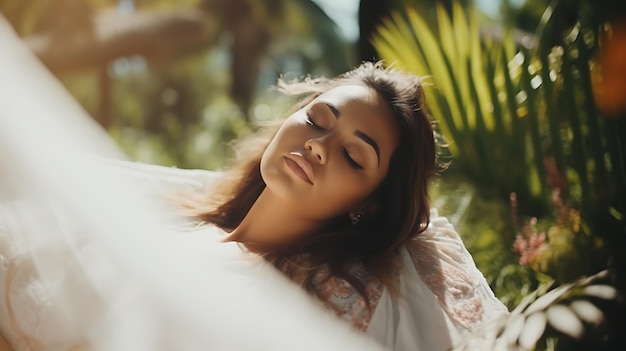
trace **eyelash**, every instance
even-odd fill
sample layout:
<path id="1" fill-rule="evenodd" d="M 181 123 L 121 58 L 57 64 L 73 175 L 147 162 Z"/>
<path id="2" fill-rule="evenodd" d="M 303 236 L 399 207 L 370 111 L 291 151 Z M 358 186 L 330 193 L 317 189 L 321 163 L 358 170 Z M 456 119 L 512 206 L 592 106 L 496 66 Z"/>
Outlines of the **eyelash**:
<path id="1" fill-rule="evenodd" d="M 362 170 L 363 168 L 361 165 L 354 161 L 345 148 L 343 150 L 344 156 L 349 164 L 354 168 L 358 170 Z"/>
<path id="2" fill-rule="evenodd" d="M 349 165 L 355 169 L 360 170 L 364 168 L 359 164 L 349 155 L 348 151 L 344 147 L 343 152 L 344 156 Z M 311 115 L 307 115 L 305 122 L 310 126 L 317 130 L 324 131 L 325 129 L 320 126 L 313 121 L 310 116 Z"/>
<path id="3" fill-rule="evenodd" d="M 321 127 L 321 126 L 317 124 L 312 120 L 310 115 L 307 114 L 307 118 L 305 120 L 306 123 L 310 126 L 317 130 L 324 131 L 325 129 Z"/>

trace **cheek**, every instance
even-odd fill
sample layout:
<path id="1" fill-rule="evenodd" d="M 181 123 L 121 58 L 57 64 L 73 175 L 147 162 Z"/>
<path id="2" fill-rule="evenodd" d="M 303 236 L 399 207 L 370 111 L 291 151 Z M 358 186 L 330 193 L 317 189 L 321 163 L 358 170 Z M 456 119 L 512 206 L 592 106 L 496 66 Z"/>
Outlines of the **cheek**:
<path id="1" fill-rule="evenodd" d="M 280 179 L 280 161 L 282 161 L 282 157 L 284 146 L 283 147 L 284 141 L 279 132 L 270 142 L 262 154 L 260 162 L 260 169 L 261 177 L 268 186 L 276 181 L 276 179 Z"/>
<path id="2" fill-rule="evenodd" d="M 328 206 L 332 206 L 336 212 L 347 212 L 352 210 L 364 201 L 375 189 L 374 183 L 368 182 L 357 176 L 344 173 L 345 174 L 339 174 L 331 177 L 324 192 L 324 198 L 320 200 Z"/>
<path id="3" fill-rule="evenodd" d="M 271 149 L 272 152 L 279 151 L 284 151 L 285 147 L 293 147 L 299 143 L 305 137 L 305 133 L 306 127 L 299 125 L 292 120 L 288 118 L 283 124 L 274 136 L 270 142 L 266 150 Z"/>
<path id="4" fill-rule="evenodd" d="M 297 149 L 300 142 L 302 132 L 295 126 L 287 121 L 282 126 L 270 142 L 261 156 L 260 165 L 261 176 L 265 183 L 269 186 L 275 183 L 279 184 L 280 182 L 288 181 L 289 177 L 285 174 L 283 165 L 284 161 L 283 156 L 287 153 Z"/>
<path id="5" fill-rule="evenodd" d="M 267 170 L 271 163 L 272 155 L 275 153 L 276 145 L 273 140 L 266 148 L 263 153 L 261 157 L 260 164 L 260 169 L 262 177 L 264 178 L 264 173 L 268 171 Z"/>
<path id="6" fill-rule="evenodd" d="M 261 166 L 265 165 L 273 159 L 279 156 L 284 152 L 285 146 L 290 145 L 290 133 L 291 135 L 289 128 L 284 124 L 272 139 L 266 148 L 262 155 L 261 160 Z"/>

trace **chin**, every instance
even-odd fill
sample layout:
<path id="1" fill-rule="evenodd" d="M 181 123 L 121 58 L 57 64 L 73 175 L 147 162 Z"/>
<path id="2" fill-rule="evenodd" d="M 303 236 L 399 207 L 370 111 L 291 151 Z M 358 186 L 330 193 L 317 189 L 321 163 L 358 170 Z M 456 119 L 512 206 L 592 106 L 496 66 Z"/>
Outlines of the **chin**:
<path id="1" fill-rule="evenodd" d="M 261 176 L 266 186 L 266 190 L 267 190 L 277 195 L 278 197 L 288 199 L 294 197 L 298 192 L 295 180 L 284 170 L 275 168 L 263 170 L 261 170 Z"/>

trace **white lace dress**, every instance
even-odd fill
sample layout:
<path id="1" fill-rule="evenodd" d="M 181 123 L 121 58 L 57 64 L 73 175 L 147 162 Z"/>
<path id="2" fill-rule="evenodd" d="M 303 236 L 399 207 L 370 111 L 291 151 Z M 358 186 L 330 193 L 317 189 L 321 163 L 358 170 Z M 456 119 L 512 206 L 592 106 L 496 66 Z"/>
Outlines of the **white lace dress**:
<path id="1" fill-rule="evenodd" d="M 508 315 L 507 309 L 494 295 L 484 277 L 475 265 L 461 238 L 446 218 L 438 216 L 433 210 L 430 227 L 407 244 L 401 253 L 402 267 L 397 283 L 398 290 L 394 295 L 380 282 L 368 275 L 362 266 L 354 265 L 352 273 L 359 277 L 366 287 L 371 309 L 367 308 L 365 300 L 345 280 L 338 278 L 330 279 L 318 287 L 322 297 L 330 301 L 330 306 L 340 317 L 349 321 L 357 328 L 364 331 L 390 350 L 450 350 L 464 337 L 468 337 L 486 323 L 495 321 Z M 481 340 L 466 345 L 474 345 Z"/>
<path id="2" fill-rule="evenodd" d="M 63 311 L 59 311 L 48 294 L 46 286 L 39 278 L 36 268 L 31 259 L 27 244 L 19 234 L 23 229 L 25 217 L 30 211 L 24 208 L 25 204 L 17 203 L 3 204 L 0 213 L 0 330 L 10 344 L 16 351 L 29 350 L 67 350 L 80 349 L 81 338 L 73 330 L 63 318 Z M 56 252 L 59 260 L 63 259 L 63 253 L 54 247 L 54 243 L 48 243 L 42 242 L 40 249 L 44 251 Z M 28 220 L 36 220 L 35 217 Z"/>
<path id="3" fill-rule="evenodd" d="M 46 242 L 46 236 L 36 237 L 40 242 L 25 242 L 20 233 L 29 232 L 28 224 L 38 220 L 32 216 L 38 212 L 23 203 L 15 202 L 3 205 L 0 214 L 0 331 L 16 351 L 29 350 L 75 350 L 110 349 L 99 344 L 99 325 L 109 323 L 105 328 L 111 329 L 111 318 L 129 318 L 121 314 L 110 313 L 112 301 L 123 300 L 135 301 L 132 306 L 144 305 L 130 316 L 145 313 L 152 318 L 166 319 L 161 300 L 137 284 L 130 284 L 114 264 L 96 264 L 97 282 L 83 270 L 84 258 L 96 263 L 102 253 L 98 246 L 86 240 L 73 247 L 54 241 Z M 433 212 L 432 222 L 429 228 L 406 246 L 402 254 L 403 268 L 399 277 L 398 294 L 390 294 L 381 283 L 373 279 L 357 265 L 354 272 L 364 281 L 372 306 L 371 311 L 367 309 L 364 301 L 348 283 L 338 278 L 329 279 L 318 286 L 319 295 L 328 300 L 327 307 L 355 328 L 364 331 L 375 343 L 367 342 L 368 347 L 392 350 L 448 350 L 465 335 L 487 322 L 508 314 L 507 310 L 495 297 L 464 246 L 461 239 L 447 219 Z M 181 233 L 179 251 L 189 251 L 189 256 L 212 257 L 211 267 L 215 268 L 215 247 L 226 252 L 224 259 L 229 265 L 245 263 L 234 270 L 225 265 L 222 272 L 205 268 L 205 280 L 215 280 L 216 276 L 241 278 L 242 273 L 248 283 L 270 295 L 286 297 L 284 290 L 267 283 L 266 265 L 249 257 L 233 243 L 219 243 L 219 230 L 209 229 L 201 232 Z M 129 164 L 126 170 L 142 184 L 156 189 L 185 186 L 200 189 L 210 183 L 215 174 L 198 171 L 184 171 L 151 166 L 136 167 Z M 175 331 L 175 326 L 162 322 L 152 330 L 160 337 L 140 337 L 162 340 L 164 330 Z M 306 314 L 297 313 L 302 324 L 307 325 L 307 319 L 315 320 L 315 311 Z M 153 340 L 146 349 L 169 349 Z M 179 350 L 181 340 L 173 336 L 166 339 Z M 130 349 L 122 337 L 115 349 Z M 243 299 L 252 292 L 237 291 L 237 299 Z M 244 344 L 243 349 L 260 349 L 256 343 Z M 247 313 L 256 314 L 263 313 L 260 307 L 255 306 Z M 72 231 L 71 221 L 65 221 L 63 230 Z M 39 271 L 43 268 L 48 279 L 41 279 Z M 350 331 L 344 330 L 336 340 L 349 335 Z M 35 265 L 31 259 L 33 252 L 38 261 Z M 294 335 L 305 333 L 300 329 L 295 329 Z M 114 326 L 129 322 L 113 321 Z M 120 335 L 120 330 L 113 330 L 113 335 Z M 221 303 L 214 300 L 213 309 Z M 291 310 L 303 309 L 299 304 Z M 185 298 L 181 293 L 174 300 Z M 179 286 L 179 292 L 188 290 Z M 305 298 L 300 304 L 309 304 Z M 139 323 L 130 323 L 136 328 Z"/>
<path id="4" fill-rule="evenodd" d="M 0 204 L 0 332 L 14 350 L 129 350 L 284 350 L 381 350 L 380 346 L 352 331 L 350 326 L 327 312 L 302 290 L 256 256 L 244 251 L 235 243 L 222 243 L 223 232 L 213 227 L 195 231 L 181 231 L 179 227 L 163 228 L 167 220 L 148 212 L 150 223 L 133 221 L 135 214 L 125 217 L 127 204 L 120 201 L 121 212 L 109 207 L 106 213 L 93 213 L 94 218 L 85 218 L 81 208 L 70 207 L 70 212 L 42 199 L 21 199 Z M 215 174 L 204 171 L 184 171 L 162 167 L 122 165 L 124 175 L 132 178 L 132 188 L 150 189 L 146 194 L 172 187 L 201 190 L 215 179 Z M 132 201 L 132 197 L 114 187 L 106 190 L 115 192 L 118 199 Z M 80 193 L 84 206 L 89 207 L 95 198 Z M 147 212 L 144 207 L 130 206 L 132 212 Z M 103 186 L 116 180 L 106 177 Z M 109 223 L 96 220 L 112 218 Z M 103 231 L 99 226 L 109 224 Z"/>

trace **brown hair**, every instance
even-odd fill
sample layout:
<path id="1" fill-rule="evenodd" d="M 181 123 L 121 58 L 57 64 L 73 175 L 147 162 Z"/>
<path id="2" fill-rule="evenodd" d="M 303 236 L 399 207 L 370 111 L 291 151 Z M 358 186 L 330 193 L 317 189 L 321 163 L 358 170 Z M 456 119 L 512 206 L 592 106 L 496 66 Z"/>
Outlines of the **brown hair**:
<path id="1" fill-rule="evenodd" d="M 396 69 L 368 62 L 334 79 L 307 79 L 296 82 L 278 81 L 278 90 L 291 96 L 306 96 L 293 109 L 298 110 L 323 93 L 337 86 L 356 83 L 364 84 L 373 89 L 388 103 L 397 121 L 401 133 L 398 147 L 392 156 L 387 176 L 372 195 L 377 202 L 377 211 L 361 225 L 351 225 L 347 214 L 341 214 L 326 227 L 288 248 L 279 248 L 264 255 L 265 259 L 309 291 L 313 293 L 316 274 L 324 271 L 347 280 L 368 302 L 364 284 L 355 276 L 349 272 L 349 265 L 358 261 L 394 292 L 393 278 L 398 266 L 397 257 L 398 249 L 414 236 L 425 230 L 429 222 L 429 207 L 428 184 L 437 167 L 437 147 L 433 126 L 425 102 L 424 94 L 419 77 Z M 193 216 L 207 223 L 211 223 L 227 230 L 232 230 L 238 226 L 265 187 L 260 171 L 261 157 L 277 128 L 273 128 L 240 146 L 242 158 L 225 175 L 220 183 L 213 187 L 214 192 L 189 207 Z"/>

